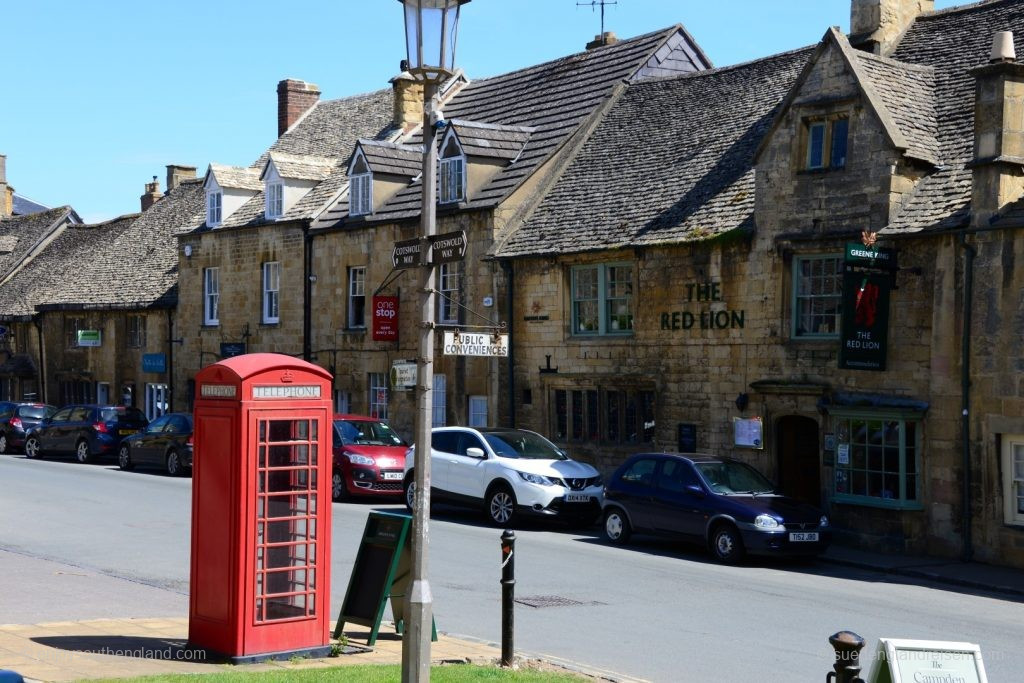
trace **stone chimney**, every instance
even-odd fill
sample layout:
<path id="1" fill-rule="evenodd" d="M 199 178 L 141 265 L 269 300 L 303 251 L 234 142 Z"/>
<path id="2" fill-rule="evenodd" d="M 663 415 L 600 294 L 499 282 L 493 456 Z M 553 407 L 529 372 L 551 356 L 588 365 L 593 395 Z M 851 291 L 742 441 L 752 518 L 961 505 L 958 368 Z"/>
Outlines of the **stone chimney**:
<path id="1" fill-rule="evenodd" d="M 1016 62 L 1012 32 L 997 32 L 994 37 L 989 64 L 974 69 L 970 72 L 976 78 L 976 91 L 974 115 L 974 158 L 970 165 L 972 169 L 972 226 L 977 227 L 987 226 L 990 219 L 1008 204 L 1024 196 L 1024 64 Z"/>
<path id="2" fill-rule="evenodd" d="M 299 80 L 287 79 L 279 82 L 277 86 L 278 100 L 278 137 L 282 135 L 311 108 L 318 102 L 321 92 L 316 85 Z"/>
<path id="3" fill-rule="evenodd" d="M 423 120 L 424 109 L 423 104 L 423 83 L 415 79 L 405 68 L 406 63 L 403 59 L 401 73 L 390 80 L 393 87 L 394 100 L 393 111 L 393 124 L 407 131 L 421 124 Z"/>
<path id="4" fill-rule="evenodd" d="M 182 181 L 195 178 L 197 169 L 193 166 L 175 165 L 166 165 L 167 173 L 166 180 L 167 190 L 165 194 L 170 192 L 179 186 Z"/>
<path id="5" fill-rule="evenodd" d="M 591 41 L 586 44 L 586 50 L 590 50 L 601 47 L 617 43 L 619 40 L 613 32 L 605 32 L 598 35 Z"/>
<path id="6" fill-rule="evenodd" d="M 903 33 L 919 15 L 934 10 L 934 0 L 851 0 L 850 41 L 854 47 L 877 54 L 886 55 L 890 54 Z"/>
<path id="7" fill-rule="evenodd" d="M 0 219 L 10 217 L 13 213 L 13 192 L 8 188 L 6 177 L 6 155 L 0 155 Z"/>
<path id="8" fill-rule="evenodd" d="M 141 211 L 145 211 L 158 201 L 163 196 L 160 191 L 160 185 L 157 176 L 153 176 L 153 181 L 145 185 L 146 192 L 140 197 L 141 205 Z"/>

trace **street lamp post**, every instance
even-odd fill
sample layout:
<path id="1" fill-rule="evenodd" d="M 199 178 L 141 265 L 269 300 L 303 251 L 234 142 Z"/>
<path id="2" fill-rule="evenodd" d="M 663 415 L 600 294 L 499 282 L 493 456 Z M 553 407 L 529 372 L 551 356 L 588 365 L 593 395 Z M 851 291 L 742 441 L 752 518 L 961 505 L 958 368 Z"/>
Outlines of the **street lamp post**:
<path id="1" fill-rule="evenodd" d="M 458 20 L 460 7 L 470 0 L 400 0 L 404 8 L 409 73 L 423 84 L 423 151 L 419 281 L 421 329 L 417 367 L 415 424 L 415 502 L 413 514 L 413 538 L 412 579 L 405 610 L 405 630 L 402 646 L 402 682 L 429 681 L 431 642 L 433 628 L 432 595 L 428 578 L 428 558 L 430 494 L 430 469 L 434 334 L 433 266 L 429 259 L 429 238 L 436 233 L 436 189 L 437 155 L 434 124 L 435 100 L 439 84 L 453 73 Z"/>

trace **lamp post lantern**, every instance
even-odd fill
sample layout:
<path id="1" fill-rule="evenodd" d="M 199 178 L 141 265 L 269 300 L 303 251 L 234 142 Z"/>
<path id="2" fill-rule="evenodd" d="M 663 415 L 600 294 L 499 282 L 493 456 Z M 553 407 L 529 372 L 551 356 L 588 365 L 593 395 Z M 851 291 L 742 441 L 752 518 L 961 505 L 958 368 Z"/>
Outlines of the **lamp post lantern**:
<path id="1" fill-rule="evenodd" d="M 423 83 L 423 151 L 419 281 L 421 330 L 417 362 L 415 434 L 413 537 L 412 577 L 405 610 L 405 632 L 402 645 L 402 682 L 429 681 L 431 638 L 433 630 L 432 595 L 428 579 L 428 555 L 430 495 L 430 477 L 434 335 L 433 267 L 429 260 L 429 238 L 436 233 L 436 191 L 437 151 L 433 121 L 441 117 L 435 98 L 440 83 L 453 74 L 458 21 L 460 7 L 471 0 L 400 0 L 404 9 L 409 74 Z"/>

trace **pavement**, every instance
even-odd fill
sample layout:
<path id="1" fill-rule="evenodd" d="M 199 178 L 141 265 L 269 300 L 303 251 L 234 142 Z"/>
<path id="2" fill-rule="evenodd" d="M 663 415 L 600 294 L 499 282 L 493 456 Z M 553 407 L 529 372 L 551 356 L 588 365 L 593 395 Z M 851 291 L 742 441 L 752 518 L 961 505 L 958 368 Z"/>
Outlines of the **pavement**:
<path id="1" fill-rule="evenodd" d="M 180 673 L 196 674 L 222 672 L 233 667 L 218 661 L 205 661 L 187 646 L 188 618 L 180 616 L 169 618 L 111 618 L 80 621 L 55 621 L 30 625 L 0 625 L 0 669 L 16 670 L 29 681 L 71 681 Z M 917 581 L 1024 602 L 1024 570 L 932 557 L 883 554 L 836 545 L 820 558 L 820 566 L 835 565 L 857 568 L 892 576 L 894 581 Z M 374 647 L 366 647 L 369 629 L 347 628 L 348 645 L 339 656 L 319 659 L 296 659 L 244 665 L 246 671 L 273 671 L 329 668 L 357 664 L 401 664 L 402 641 L 391 625 L 384 623 Z M 433 665 L 466 663 L 496 666 L 502 654 L 499 644 L 441 632 L 430 649 Z M 535 659 L 517 652 L 517 666 L 574 672 L 586 678 L 624 682 L 634 680 L 572 662 Z"/>

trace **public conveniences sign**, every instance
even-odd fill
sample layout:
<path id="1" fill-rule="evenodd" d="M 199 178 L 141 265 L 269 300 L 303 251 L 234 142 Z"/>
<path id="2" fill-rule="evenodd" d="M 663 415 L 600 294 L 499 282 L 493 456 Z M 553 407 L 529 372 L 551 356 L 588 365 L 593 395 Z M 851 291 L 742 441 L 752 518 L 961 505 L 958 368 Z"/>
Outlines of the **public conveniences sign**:
<path id="1" fill-rule="evenodd" d="M 399 301 L 398 297 L 390 296 L 372 296 L 372 340 L 377 341 L 398 341 L 398 321 Z"/>
<path id="2" fill-rule="evenodd" d="M 443 354 L 450 355 L 508 357 L 508 334 L 497 335 L 449 332 L 444 332 Z"/>

